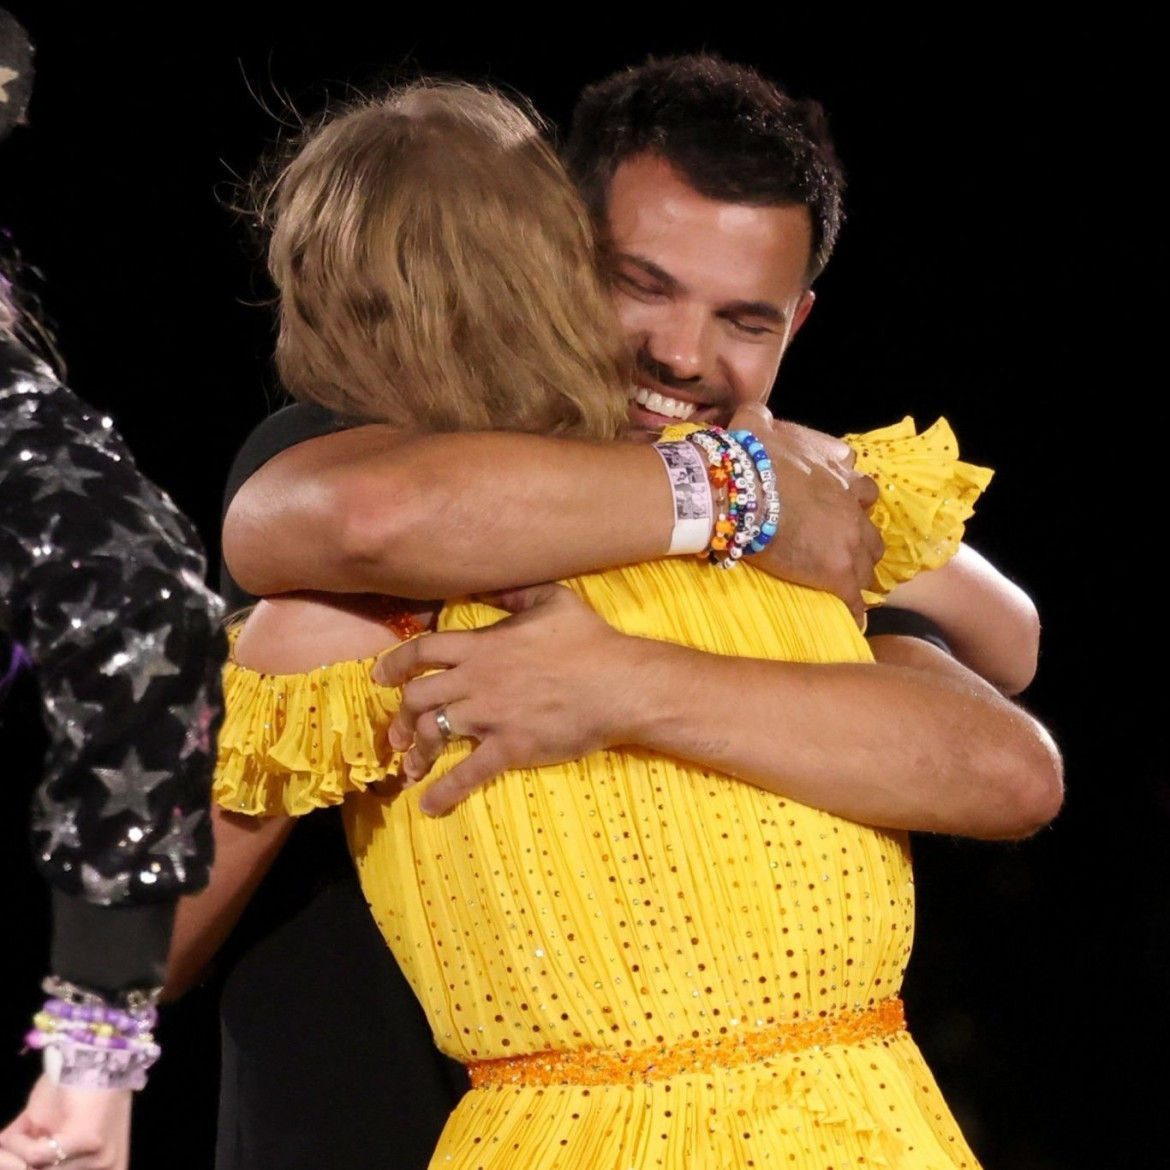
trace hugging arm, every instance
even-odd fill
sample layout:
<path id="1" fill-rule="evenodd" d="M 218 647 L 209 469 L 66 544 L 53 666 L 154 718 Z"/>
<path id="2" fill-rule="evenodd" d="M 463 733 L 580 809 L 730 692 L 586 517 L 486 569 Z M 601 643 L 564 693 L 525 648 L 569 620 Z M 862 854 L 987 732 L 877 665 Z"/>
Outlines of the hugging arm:
<path id="1" fill-rule="evenodd" d="M 545 586 L 508 594 L 499 600 L 516 615 L 484 630 L 431 634 L 385 654 L 375 670 L 381 682 L 406 683 L 402 711 L 390 729 L 394 747 L 413 746 L 404 764 L 408 779 L 421 779 L 442 747 L 434 712 L 444 705 L 453 731 L 480 741 L 474 752 L 433 785 L 422 801 L 427 812 L 443 812 L 473 788 L 506 769 L 565 761 L 594 750 L 629 744 L 681 757 L 839 815 L 883 827 L 940 832 L 987 839 L 1027 837 L 1056 815 L 1062 796 L 1062 762 L 1048 734 L 1034 719 L 948 655 L 917 638 L 874 638 L 877 663 L 803 664 L 726 657 L 616 632 L 566 588 Z M 436 668 L 443 672 L 418 678 L 419 672 Z"/>
<path id="2" fill-rule="evenodd" d="M 432 600 L 535 583 L 664 556 L 670 543 L 674 504 L 660 456 L 644 444 L 588 442 L 517 434 L 404 435 L 379 426 L 369 426 L 305 441 L 273 458 L 246 482 L 227 509 L 224 533 L 225 558 L 237 582 L 258 597 L 304 589 L 351 593 L 367 591 Z M 774 423 L 764 407 L 744 407 L 732 424 L 772 434 L 768 441 L 785 505 L 778 536 L 756 562 L 767 573 L 834 592 L 861 617 L 861 590 L 868 586 L 882 543 L 864 511 L 874 500 L 873 483 L 851 469 L 852 454 L 843 444 L 791 424 Z"/>

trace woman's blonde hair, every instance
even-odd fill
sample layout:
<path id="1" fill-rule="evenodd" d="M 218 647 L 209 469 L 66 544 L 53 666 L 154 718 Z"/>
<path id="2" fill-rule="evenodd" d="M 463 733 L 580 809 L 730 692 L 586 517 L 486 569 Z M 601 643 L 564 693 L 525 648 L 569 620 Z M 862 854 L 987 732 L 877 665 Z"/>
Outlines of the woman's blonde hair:
<path id="1" fill-rule="evenodd" d="M 270 186 L 263 210 L 271 230 L 267 264 L 279 291 L 278 371 L 290 393 L 344 415 L 424 431 L 500 429 L 599 438 L 615 437 L 625 423 L 629 376 L 625 349 L 598 273 L 595 240 L 583 205 L 533 116 L 495 91 L 461 83 L 420 82 L 330 116 L 306 134 L 295 156 Z"/>

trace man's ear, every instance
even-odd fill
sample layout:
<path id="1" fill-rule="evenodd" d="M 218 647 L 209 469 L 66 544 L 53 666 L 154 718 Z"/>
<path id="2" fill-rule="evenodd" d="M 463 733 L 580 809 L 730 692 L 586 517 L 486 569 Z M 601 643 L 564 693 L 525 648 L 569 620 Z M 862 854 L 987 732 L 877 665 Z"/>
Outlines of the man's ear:
<path id="1" fill-rule="evenodd" d="M 813 307 L 816 297 L 815 291 L 808 289 L 803 294 L 794 314 L 792 326 L 789 335 L 789 342 L 795 336 L 807 318 Z"/>

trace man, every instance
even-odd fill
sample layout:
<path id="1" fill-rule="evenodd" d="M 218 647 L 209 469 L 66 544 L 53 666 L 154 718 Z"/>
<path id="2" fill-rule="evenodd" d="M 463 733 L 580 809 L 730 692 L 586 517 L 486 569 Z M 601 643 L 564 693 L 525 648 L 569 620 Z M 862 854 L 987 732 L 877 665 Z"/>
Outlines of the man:
<path id="1" fill-rule="evenodd" d="M 719 659 L 674 647 L 654 656 L 608 629 L 562 590 L 547 586 L 511 597 L 519 617 L 472 635 L 435 635 L 388 655 L 380 669 L 395 682 L 437 665 L 447 672 L 410 682 L 392 734 L 399 747 L 413 742 L 406 772 L 419 777 L 449 734 L 474 736 L 481 746 L 427 796 L 433 812 L 504 768 L 550 762 L 620 742 L 671 752 L 735 775 L 780 783 L 794 799 L 871 824 L 995 837 L 1025 835 L 1050 819 L 1059 803 L 1059 763 L 1042 730 L 936 648 L 919 640 L 889 637 L 874 641 L 881 667 L 824 667 Z M 569 156 L 606 241 L 618 311 L 638 356 L 633 422 L 650 434 L 676 419 L 750 424 L 772 452 L 785 505 L 779 533 L 760 563 L 768 572 L 837 592 L 858 614 L 879 548 L 865 514 L 873 488 L 848 467 L 840 444 L 770 419 L 763 409 L 784 352 L 813 306 L 812 282 L 828 260 L 840 223 L 840 172 L 816 107 L 793 102 L 751 72 L 709 57 L 651 63 L 587 90 L 575 120 Z M 666 553 L 671 516 L 656 452 L 633 445 L 598 446 L 512 435 L 393 436 L 374 426 L 343 431 L 300 410 L 295 437 L 252 441 L 242 471 L 264 464 L 232 501 L 225 533 L 226 556 L 240 582 L 258 594 L 311 589 L 437 598 L 540 581 Z M 404 1028 L 408 1009 L 351 999 L 355 957 L 326 981 L 320 960 L 302 974 L 357 1015 L 375 1070 L 348 1092 L 333 1082 L 305 1093 L 290 1142 L 288 1109 L 265 1131 L 255 1117 L 273 1086 L 248 1063 L 268 1045 L 254 1025 L 293 962 L 337 924 L 341 885 L 333 885 L 276 934 L 284 961 L 265 964 L 261 947 L 247 957 L 250 992 L 234 977 L 225 998 L 225 1101 L 231 1114 L 221 1138 L 221 1168 L 251 1165 L 263 1148 L 273 1164 L 293 1165 L 285 1142 L 303 1150 L 311 1099 L 327 1089 L 330 1105 L 402 1095 L 384 1077 L 415 1059 L 437 1094 L 443 1078 L 436 1056 L 376 1037 L 369 1021 L 381 1013 Z M 959 606 L 959 637 L 989 655 L 979 630 L 989 598 L 1024 628 L 1033 616 L 1026 600 L 989 570 L 959 564 L 917 587 L 919 604 L 933 608 L 948 584 L 976 600 Z M 341 1132 L 333 1119 L 317 1160 L 340 1163 L 394 1141 L 401 1166 L 425 1160 L 426 1139 L 417 1123 L 438 1101 L 415 1092 L 409 1110 Z M 387 977 L 385 953 L 361 960 L 360 994 Z M 730 685 L 742 696 L 731 714 L 707 700 Z M 1031 673 L 1026 662 L 1003 672 L 1009 688 Z M 275 448 L 333 429 L 265 462 Z M 353 1029 L 338 1033 L 333 1055 L 346 1052 Z M 539 486 L 539 508 L 522 507 L 534 484 Z"/>

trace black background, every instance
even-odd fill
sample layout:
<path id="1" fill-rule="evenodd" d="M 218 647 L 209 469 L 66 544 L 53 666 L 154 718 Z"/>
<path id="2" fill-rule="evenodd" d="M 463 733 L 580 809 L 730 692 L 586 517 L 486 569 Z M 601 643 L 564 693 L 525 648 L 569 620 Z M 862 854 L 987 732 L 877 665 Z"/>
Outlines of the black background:
<path id="1" fill-rule="evenodd" d="M 40 292 L 77 392 L 112 414 L 144 467 L 197 522 L 215 559 L 221 486 L 234 451 L 254 423 L 281 398 L 271 370 L 266 288 L 242 226 L 226 208 L 234 184 L 276 134 L 281 94 L 311 113 L 325 94 L 418 68 L 513 85 L 563 123 L 582 84 L 648 54 L 714 48 L 825 104 L 850 178 L 847 224 L 809 322 L 784 362 L 773 410 L 835 432 L 946 414 L 970 458 L 999 472 L 970 529 L 971 541 L 1032 593 L 1045 620 L 1041 671 L 1023 701 L 1050 726 L 1066 756 L 1068 803 L 1053 827 L 1021 845 L 916 839 L 919 932 L 906 991 L 911 1026 L 987 1168 L 1116 1167 L 1160 1164 L 1167 1033 L 1170 786 L 1157 739 L 1166 715 L 1158 636 L 1164 605 L 1159 487 L 1166 381 L 1158 372 L 1163 218 L 1150 29 L 1112 9 L 1093 26 L 1027 26 L 980 9 L 952 7 L 930 19 L 816 17 L 785 6 L 638 22 L 635 12 L 571 21 L 568 9 L 471 25 L 448 10 L 429 17 L 332 3 L 299 23 L 275 6 L 146 7 L 10 3 L 39 46 L 32 123 L 0 150 L 0 221 L 46 278 Z M 211 1005 L 198 995 L 164 1019 L 165 1058 L 137 1107 L 135 1167 L 209 1167 L 215 1070 Z"/>

